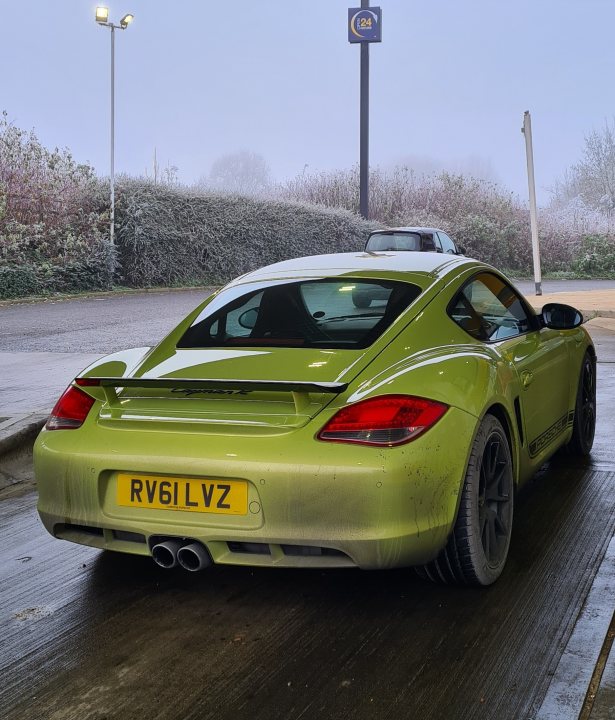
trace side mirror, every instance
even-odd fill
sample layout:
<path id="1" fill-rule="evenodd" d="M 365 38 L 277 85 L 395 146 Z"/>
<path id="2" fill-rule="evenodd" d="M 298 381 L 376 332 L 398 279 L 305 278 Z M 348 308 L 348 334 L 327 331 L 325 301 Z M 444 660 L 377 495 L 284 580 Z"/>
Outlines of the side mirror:
<path id="1" fill-rule="evenodd" d="M 465 256 L 466 254 L 466 248 L 463 246 L 457 246 L 457 254 Z"/>
<path id="2" fill-rule="evenodd" d="M 561 330 L 566 330 L 573 329 L 581 325 L 583 321 L 583 316 L 578 310 L 568 305 L 557 303 L 548 303 L 543 308 L 540 316 L 542 325 L 552 329 Z"/>

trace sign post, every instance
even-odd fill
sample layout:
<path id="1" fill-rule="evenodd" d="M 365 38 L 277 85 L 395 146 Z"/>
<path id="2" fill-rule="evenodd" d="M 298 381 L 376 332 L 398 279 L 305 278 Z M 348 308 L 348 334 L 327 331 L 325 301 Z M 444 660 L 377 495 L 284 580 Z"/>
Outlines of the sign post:
<path id="1" fill-rule="evenodd" d="M 361 44 L 360 73 L 360 214 L 368 220 L 369 214 L 369 70 L 369 42 L 381 42 L 382 18 L 381 7 L 369 7 L 369 0 L 361 0 L 361 8 L 348 8 L 348 42 Z"/>

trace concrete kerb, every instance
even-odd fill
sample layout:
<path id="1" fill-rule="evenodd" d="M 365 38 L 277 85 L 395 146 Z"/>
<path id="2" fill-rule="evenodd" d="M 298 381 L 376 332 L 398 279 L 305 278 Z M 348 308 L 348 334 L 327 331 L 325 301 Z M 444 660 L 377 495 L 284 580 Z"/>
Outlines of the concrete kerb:
<path id="1" fill-rule="evenodd" d="M 32 482 L 31 467 L 31 454 L 34 441 L 48 417 L 38 412 L 33 414 L 0 418 L 0 491 L 13 486 L 21 486 L 25 483 Z"/>
<path id="2" fill-rule="evenodd" d="M 91 291 L 86 291 L 82 293 L 65 294 L 61 293 L 46 295 L 11 298 L 0 300 L 0 307 L 23 304 L 48 303 L 52 303 L 68 301 L 120 296 L 125 295 L 169 293 L 177 293 L 195 291 L 212 292 L 218 289 L 219 285 L 198 285 L 194 286 L 168 287 L 163 286 L 147 288 L 117 288 L 113 290 Z"/>
<path id="3" fill-rule="evenodd" d="M 46 421 L 47 416 L 40 413 L 36 413 L 24 416 L 7 418 L 0 423 L 0 458 L 14 451 L 19 449 L 26 444 L 33 442 Z"/>

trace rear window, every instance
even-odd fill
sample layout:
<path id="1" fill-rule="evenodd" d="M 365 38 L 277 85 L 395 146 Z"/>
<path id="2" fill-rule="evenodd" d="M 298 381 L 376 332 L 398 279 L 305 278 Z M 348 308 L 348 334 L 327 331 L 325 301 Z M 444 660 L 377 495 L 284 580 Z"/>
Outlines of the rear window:
<path id="1" fill-rule="evenodd" d="M 382 232 L 380 233 L 373 233 L 369 238 L 365 249 L 372 252 L 389 251 L 422 251 L 421 234 L 413 232 Z"/>
<path id="2" fill-rule="evenodd" d="M 412 284 L 394 281 L 353 279 L 345 278 L 301 281 L 285 281 L 254 286 L 246 293 L 246 286 L 234 287 L 222 293 L 206 306 L 177 344 L 179 348 L 262 346 L 337 348 L 364 348 L 373 343 L 420 294 L 420 288 Z"/>

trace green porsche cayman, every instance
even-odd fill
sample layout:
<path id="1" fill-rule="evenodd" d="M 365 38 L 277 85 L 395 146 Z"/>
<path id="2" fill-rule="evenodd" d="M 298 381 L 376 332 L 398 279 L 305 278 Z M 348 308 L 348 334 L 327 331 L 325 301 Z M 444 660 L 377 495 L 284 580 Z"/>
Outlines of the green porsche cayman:
<path id="1" fill-rule="evenodd" d="M 592 449 L 595 421 L 595 350 L 576 309 L 549 303 L 538 316 L 504 276 L 491 267 L 465 257 L 428 253 L 386 252 L 316 256 L 281 262 L 242 276 L 206 300 L 154 348 L 141 347 L 109 355 L 86 369 L 61 396 L 34 447 L 40 517 L 53 536 L 107 550 L 151 556 L 160 566 L 199 570 L 213 563 L 263 566 L 388 568 L 413 565 L 433 580 L 472 585 L 491 585 L 502 572 L 510 545 L 515 492 L 559 447 L 584 456 Z M 369 303 L 358 309 L 352 299 L 359 292 Z"/>

